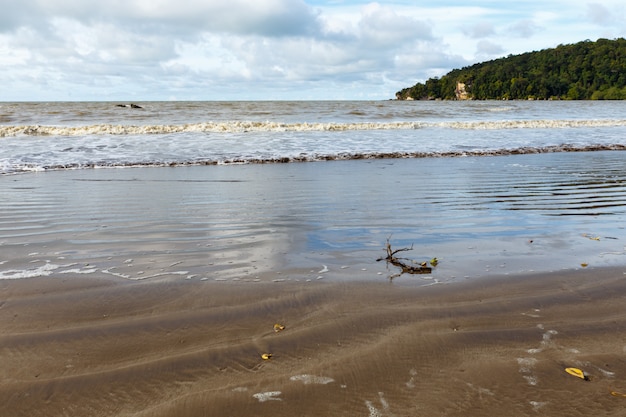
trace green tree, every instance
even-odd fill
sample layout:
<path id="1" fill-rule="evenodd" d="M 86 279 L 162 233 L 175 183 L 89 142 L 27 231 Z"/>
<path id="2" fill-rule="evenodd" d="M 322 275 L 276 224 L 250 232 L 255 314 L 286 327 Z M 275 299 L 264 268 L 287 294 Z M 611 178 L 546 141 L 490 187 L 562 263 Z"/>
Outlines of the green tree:
<path id="1" fill-rule="evenodd" d="M 466 84 L 466 90 L 472 99 L 524 99 L 528 98 L 547 99 L 626 99 L 626 41 L 623 37 L 614 40 L 602 39 L 592 42 L 588 40 L 570 45 L 560 45 L 555 48 L 509 56 L 451 71 L 440 78 L 432 78 L 399 91 L 396 96 L 401 99 L 411 98 L 418 99 L 454 99 L 457 82 Z"/>

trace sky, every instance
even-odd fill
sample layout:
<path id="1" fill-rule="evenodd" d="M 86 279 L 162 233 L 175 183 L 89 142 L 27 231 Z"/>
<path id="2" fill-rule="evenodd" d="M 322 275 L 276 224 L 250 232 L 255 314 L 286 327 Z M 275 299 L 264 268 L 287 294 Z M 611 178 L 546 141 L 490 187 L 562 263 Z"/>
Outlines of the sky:
<path id="1" fill-rule="evenodd" d="M 464 66 L 509 55 L 544 49 L 586 40 L 626 38 L 626 5 L 623 0 L 578 1 L 574 0 L 465 1 L 461 0 L 414 1 L 398 0 L 373 2 L 365 0 L 0 0 L 0 101 L 81 101 L 224 100 L 374 100 L 394 98 L 396 91 Z"/>

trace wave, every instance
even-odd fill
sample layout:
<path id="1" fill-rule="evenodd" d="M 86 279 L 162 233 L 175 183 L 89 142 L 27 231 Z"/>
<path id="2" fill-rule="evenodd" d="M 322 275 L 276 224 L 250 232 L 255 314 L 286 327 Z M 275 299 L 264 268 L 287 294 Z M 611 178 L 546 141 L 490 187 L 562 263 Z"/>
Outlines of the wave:
<path id="1" fill-rule="evenodd" d="M 624 151 L 626 151 L 626 144 L 600 144 L 581 146 L 564 144 L 555 146 L 535 147 L 524 147 L 504 149 L 430 152 L 366 152 L 327 154 L 302 154 L 294 156 L 262 157 L 246 157 L 215 159 L 156 161 L 106 161 L 82 163 L 51 164 L 46 165 L 27 163 L 11 166 L 0 167 L 0 174 L 14 174 L 22 172 L 100 168 L 125 168 L 195 166 L 249 164 L 263 164 L 355 160 L 390 159 L 480 157 L 568 152 Z"/>
<path id="2" fill-rule="evenodd" d="M 467 121 L 433 122 L 406 121 L 378 123 L 372 122 L 342 123 L 293 123 L 245 121 L 211 122 L 174 125 L 128 125 L 100 124 L 85 126 L 78 126 L 6 125 L 0 126 L 0 137 L 33 136 L 76 136 L 99 135 L 157 135 L 179 133 L 234 133 L 257 132 L 292 132 L 352 131 L 381 130 L 404 130 L 430 128 L 481 130 L 516 129 L 545 129 L 568 128 L 601 127 L 626 127 L 626 119 L 576 120 L 519 120 L 497 121 Z"/>

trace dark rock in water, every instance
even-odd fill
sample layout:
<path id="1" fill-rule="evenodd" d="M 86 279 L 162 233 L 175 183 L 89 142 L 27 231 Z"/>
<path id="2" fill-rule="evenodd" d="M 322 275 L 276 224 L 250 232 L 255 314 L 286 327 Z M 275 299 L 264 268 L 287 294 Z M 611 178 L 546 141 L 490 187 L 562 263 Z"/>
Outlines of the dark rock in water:
<path id="1" fill-rule="evenodd" d="M 136 109 L 140 109 L 144 108 L 140 106 L 132 103 L 130 104 L 118 104 L 115 106 L 119 107 L 130 108 Z"/>

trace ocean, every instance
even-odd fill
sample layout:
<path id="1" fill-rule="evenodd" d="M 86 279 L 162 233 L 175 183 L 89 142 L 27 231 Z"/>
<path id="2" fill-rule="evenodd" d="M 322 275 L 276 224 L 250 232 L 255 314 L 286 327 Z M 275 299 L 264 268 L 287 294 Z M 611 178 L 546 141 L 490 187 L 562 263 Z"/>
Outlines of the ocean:
<path id="1" fill-rule="evenodd" d="M 223 281 L 253 281 L 384 280 L 398 272 L 394 266 L 379 261 L 388 242 L 411 262 L 440 261 L 431 274 L 395 277 L 394 282 L 430 285 L 489 275 L 503 275 L 626 264 L 626 153 L 626 102 L 599 101 L 426 101 L 338 102 L 172 102 L 124 103 L 0 103 L 0 279 L 102 274 L 123 279 L 181 279 Z"/>
<path id="2" fill-rule="evenodd" d="M 573 150 L 622 149 L 626 148 L 626 106 L 625 102 L 521 101 L 456 102 L 440 101 L 376 101 L 372 102 L 155 102 L 138 104 L 141 108 L 121 107 L 115 103 L 101 102 L 77 103 L 0 103 L 0 173 L 76 168 L 134 166 L 159 166 L 306 161 L 394 157 L 416 157 L 493 155 L 523 152 Z"/>

